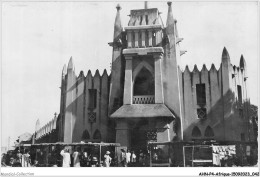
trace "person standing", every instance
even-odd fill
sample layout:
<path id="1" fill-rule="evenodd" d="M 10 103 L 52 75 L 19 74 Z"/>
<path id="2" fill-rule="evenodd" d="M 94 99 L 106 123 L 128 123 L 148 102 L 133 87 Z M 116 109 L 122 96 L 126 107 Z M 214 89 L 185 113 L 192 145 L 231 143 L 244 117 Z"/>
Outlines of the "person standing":
<path id="1" fill-rule="evenodd" d="M 128 167 L 130 163 L 131 155 L 130 150 L 127 150 L 126 157 L 126 164 Z"/>
<path id="2" fill-rule="evenodd" d="M 7 166 L 6 163 L 6 154 L 4 153 L 2 153 L 1 158 L 1 165 L 2 167 L 6 167 Z"/>
<path id="3" fill-rule="evenodd" d="M 121 153 L 120 158 L 121 166 L 126 167 L 126 153 L 124 149 L 121 149 Z"/>
<path id="4" fill-rule="evenodd" d="M 111 161 L 112 159 L 109 154 L 111 153 L 108 151 L 106 151 L 106 154 L 104 156 L 104 166 L 106 167 L 110 167 Z"/>
<path id="5" fill-rule="evenodd" d="M 71 159 L 70 158 L 70 154 L 68 149 L 64 148 L 60 153 L 61 154 L 63 158 L 63 162 L 62 167 L 70 167 Z"/>
<path id="6" fill-rule="evenodd" d="M 80 155 L 80 148 L 78 147 L 75 152 L 74 152 L 72 156 L 73 158 L 73 167 L 80 167 L 80 157 L 79 159 Z"/>
<path id="7" fill-rule="evenodd" d="M 20 161 L 18 162 L 22 164 L 22 154 L 19 149 L 17 152 L 17 160 Z"/>
<path id="8" fill-rule="evenodd" d="M 30 150 L 26 149 L 24 154 L 22 156 L 22 167 L 30 167 L 31 166 L 31 162 L 30 158 L 29 151 Z"/>
<path id="9" fill-rule="evenodd" d="M 83 167 L 87 167 L 89 165 L 88 162 L 88 154 L 86 149 L 84 149 L 84 151 L 81 155 L 81 159 L 80 157 L 81 162 L 81 166 Z"/>
<path id="10" fill-rule="evenodd" d="M 136 163 L 136 156 L 134 152 L 135 151 L 132 151 L 131 158 L 131 160 L 130 160 L 133 165 Z"/>

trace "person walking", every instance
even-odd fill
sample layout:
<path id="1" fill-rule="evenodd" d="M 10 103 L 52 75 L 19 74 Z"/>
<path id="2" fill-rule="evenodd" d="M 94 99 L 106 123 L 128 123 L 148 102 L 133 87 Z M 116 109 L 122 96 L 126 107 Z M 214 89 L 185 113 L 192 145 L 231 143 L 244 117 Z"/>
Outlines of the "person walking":
<path id="1" fill-rule="evenodd" d="M 68 149 L 64 148 L 60 153 L 61 154 L 63 158 L 63 162 L 62 167 L 70 167 L 71 161 L 70 154 Z"/>
<path id="2" fill-rule="evenodd" d="M 106 167 L 110 167 L 111 161 L 112 159 L 109 154 L 111 153 L 108 151 L 106 151 L 106 154 L 104 156 L 104 166 Z"/>
<path id="3" fill-rule="evenodd" d="M 78 147 L 75 152 L 74 152 L 72 156 L 73 158 L 73 167 L 80 167 L 80 157 L 79 159 L 80 155 L 80 149 L 81 151 L 80 147 Z"/>

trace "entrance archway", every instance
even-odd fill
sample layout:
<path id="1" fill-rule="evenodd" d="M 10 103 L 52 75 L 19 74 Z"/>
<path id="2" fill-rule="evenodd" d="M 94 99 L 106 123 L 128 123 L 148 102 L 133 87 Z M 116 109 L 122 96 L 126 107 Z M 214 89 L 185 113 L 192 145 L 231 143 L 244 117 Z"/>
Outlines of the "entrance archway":
<path id="1" fill-rule="evenodd" d="M 146 133 L 149 128 L 149 121 L 146 119 L 140 119 L 139 121 L 134 124 L 131 135 L 131 149 L 137 151 L 141 150 L 145 150 L 147 145 L 147 137 Z"/>

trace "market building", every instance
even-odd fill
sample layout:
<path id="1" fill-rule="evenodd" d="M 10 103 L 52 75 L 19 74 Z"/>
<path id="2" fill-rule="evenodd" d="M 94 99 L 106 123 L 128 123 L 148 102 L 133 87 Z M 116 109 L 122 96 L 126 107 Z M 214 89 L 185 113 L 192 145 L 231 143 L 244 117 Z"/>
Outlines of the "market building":
<path id="1" fill-rule="evenodd" d="M 89 142 L 104 142 L 119 143 L 123 146 L 130 148 L 145 147 L 148 142 L 175 142 L 198 141 L 231 141 L 248 142 L 254 140 L 254 135 L 250 127 L 248 112 L 249 99 L 247 92 L 247 71 L 246 62 L 242 54 L 238 65 L 232 64 L 227 49 L 224 47 L 221 57 L 221 65 L 216 67 L 213 63 L 210 69 L 205 66 L 199 71 L 196 65 L 191 71 L 187 66 L 183 71 L 177 63 L 186 51 L 181 48 L 182 36 L 178 36 L 177 21 L 173 16 L 171 2 L 168 2 L 168 11 L 166 27 L 162 23 L 159 10 L 155 8 L 150 8 L 131 10 L 128 26 L 121 26 L 120 13 L 121 8 L 118 4 L 114 27 L 114 39 L 108 44 L 113 48 L 111 74 L 105 70 L 101 73 L 97 70 L 94 74 L 88 71 L 86 76 L 82 70 L 78 76 L 74 69 L 73 58 L 70 59 L 68 65 L 63 67 L 61 82 L 60 114 L 46 125 L 42 127 L 37 123 L 34 139 L 34 143 L 47 142 L 60 142 L 71 143 L 84 141 Z"/>

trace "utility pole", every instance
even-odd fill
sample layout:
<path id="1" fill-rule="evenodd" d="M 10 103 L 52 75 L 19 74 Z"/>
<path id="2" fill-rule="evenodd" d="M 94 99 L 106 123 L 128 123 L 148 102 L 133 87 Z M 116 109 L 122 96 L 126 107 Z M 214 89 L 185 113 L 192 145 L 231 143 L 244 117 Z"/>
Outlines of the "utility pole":
<path id="1" fill-rule="evenodd" d="M 7 151 L 10 150 L 10 135 L 8 138 L 8 144 Z"/>

